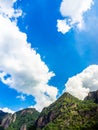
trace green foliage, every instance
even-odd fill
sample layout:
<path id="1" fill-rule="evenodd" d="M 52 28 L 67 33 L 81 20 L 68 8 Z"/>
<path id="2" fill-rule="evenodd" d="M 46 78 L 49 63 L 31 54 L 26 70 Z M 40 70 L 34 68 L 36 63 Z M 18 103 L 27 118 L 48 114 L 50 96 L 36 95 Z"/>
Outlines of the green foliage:
<path id="1" fill-rule="evenodd" d="M 48 123 L 50 124 L 46 125 L 45 129 L 44 127 L 43 130 L 60 130 L 59 126 L 51 122 L 52 123 Z"/>
<path id="2" fill-rule="evenodd" d="M 21 126 L 24 124 L 26 124 L 27 128 L 27 130 L 97 130 L 98 128 L 98 104 L 94 103 L 93 100 L 86 100 L 82 101 L 74 97 L 68 93 L 64 93 L 60 98 L 48 107 L 47 107 L 43 109 L 40 115 L 39 114 L 35 109 L 27 109 L 18 112 L 17 111 L 16 116 L 17 114 L 15 122 L 11 123 L 10 127 L 6 130 L 20 130 Z M 2 129 L 0 129 L 0 130 L 4 130 Z"/>
<path id="3" fill-rule="evenodd" d="M 34 109 L 26 109 L 22 110 L 18 112 L 16 112 L 16 118 L 15 122 L 11 123 L 8 129 L 6 130 L 20 130 L 21 126 L 25 124 L 26 124 L 27 130 L 29 129 L 31 125 L 33 125 L 35 121 L 38 117 L 39 116 L 39 112 Z"/>
<path id="4" fill-rule="evenodd" d="M 65 93 L 55 102 L 48 107 L 43 109 L 42 113 L 40 115 L 39 120 L 42 116 L 44 118 L 43 120 L 47 122 L 42 128 L 42 130 L 96 130 L 95 127 L 98 127 L 98 104 L 96 104 L 92 101 L 91 100 L 83 101 L 79 100 L 71 95 L 67 93 Z M 49 115 L 50 117 L 52 112 L 54 116 L 52 120 L 49 120 Z M 38 128 L 36 129 L 38 130 Z"/>

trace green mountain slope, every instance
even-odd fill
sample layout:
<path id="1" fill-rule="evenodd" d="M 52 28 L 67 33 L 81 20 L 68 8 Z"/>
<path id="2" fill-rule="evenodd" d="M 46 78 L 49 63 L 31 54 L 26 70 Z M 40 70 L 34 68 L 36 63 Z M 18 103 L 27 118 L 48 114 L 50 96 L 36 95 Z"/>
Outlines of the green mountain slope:
<path id="1" fill-rule="evenodd" d="M 74 97 L 68 93 L 64 93 L 59 99 L 48 107 L 43 109 L 43 110 L 40 115 L 35 124 L 35 130 L 41 130 L 39 129 L 46 130 L 94 130 L 98 129 L 98 104 L 95 103 L 89 100 L 81 101 Z M 34 130 L 34 127 L 31 129 Z"/>
<path id="2" fill-rule="evenodd" d="M 28 130 L 29 128 L 29 126 L 30 128 L 33 123 L 34 125 L 34 123 L 38 117 L 39 116 L 39 112 L 37 111 L 33 108 L 29 108 L 22 110 L 15 113 L 10 117 L 12 118 L 9 118 L 11 121 L 10 125 L 9 126 L 6 130 Z M 8 121 L 8 117 L 7 119 Z"/>
<path id="3" fill-rule="evenodd" d="M 13 114 L 6 114 L 1 112 L 0 118 L 1 120 L 1 124 L 3 127 L 1 127 L 0 126 L 0 130 L 5 130 L 2 128 L 4 127 L 5 129 L 6 130 L 97 130 L 98 128 L 98 91 L 96 91 L 88 94 L 84 101 L 82 101 L 74 97 L 68 93 L 65 93 L 57 100 L 48 107 L 44 108 L 41 113 L 40 113 L 33 108 L 28 108 L 17 112 Z"/>

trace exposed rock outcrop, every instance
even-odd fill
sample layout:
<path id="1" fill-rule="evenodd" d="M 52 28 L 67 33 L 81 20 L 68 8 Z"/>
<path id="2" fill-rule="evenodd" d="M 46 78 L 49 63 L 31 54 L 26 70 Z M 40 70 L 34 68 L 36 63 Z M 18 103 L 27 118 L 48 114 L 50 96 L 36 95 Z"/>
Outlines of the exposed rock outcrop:
<path id="1" fill-rule="evenodd" d="M 11 123 L 15 122 L 16 118 L 16 114 L 9 114 L 5 117 L 4 118 L 2 121 L 1 126 L 3 126 L 6 130 L 8 128 Z"/>
<path id="2" fill-rule="evenodd" d="M 0 124 L 1 126 L 2 119 L 9 113 L 4 112 L 1 110 L 0 111 Z"/>
<path id="3" fill-rule="evenodd" d="M 0 111 L 0 115 L 1 113 L 0 117 L 1 121 L 0 126 L 0 130 L 4 128 L 6 130 L 8 127 L 8 130 L 13 129 L 14 130 L 15 127 L 17 130 L 27 130 L 29 126 L 30 127 L 33 123 L 34 124 L 39 115 L 39 112 L 35 110 L 37 109 L 31 108 L 27 108 L 22 110 L 21 110 L 13 114 L 3 113 L 5 112 Z"/>
<path id="4" fill-rule="evenodd" d="M 20 129 L 21 130 L 27 130 L 26 125 L 27 124 L 23 124 Z"/>
<path id="5" fill-rule="evenodd" d="M 90 92 L 86 98 L 83 100 L 92 100 L 96 103 L 98 104 L 98 90 L 96 91 Z"/>
<path id="6" fill-rule="evenodd" d="M 78 99 L 67 93 L 64 93 L 59 99 L 48 107 L 43 109 L 40 115 L 35 124 L 35 130 L 68 130 L 74 130 L 72 129 L 79 130 L 96 130 L 98 127 L 98 104 L 97 104 L 93 102 L 88 101 L 88 99 L 84 101 L 82 101 Z M 97 91 L 94 95 L 95 102 L 97 102 Z"/>

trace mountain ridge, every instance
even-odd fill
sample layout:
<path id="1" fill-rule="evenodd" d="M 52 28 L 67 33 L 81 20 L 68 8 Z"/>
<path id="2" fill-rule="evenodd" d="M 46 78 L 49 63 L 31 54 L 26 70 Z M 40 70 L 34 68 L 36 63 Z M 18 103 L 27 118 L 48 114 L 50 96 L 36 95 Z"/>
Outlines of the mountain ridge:
<path id="1" fill-rule="evenodd" d="M 27 108 L 16 112 L 13 114 L 7 114 L 3 119 L 1 123 L 1 125 L 4 129 L 9 130 L 27 130 L 28 126 L 29 128 L 31 124 L 33 124 L 39 115 L 39 112 L 34 108 Z"/>
<path id="2" fill-rule="evenodd" d="M 89 130 L 91 127 L 95 127 L 96 123 L 98 127 L 98 104 L 95 103 L 90 100 L 86 100 L 82 101 L 73 96 L 68 93 L 64 93 L 60 98 L 48 107 L 43 109 L 35 124 L 35 130 L 67 130 L 80 130 L 88 128 Z M 92 119 L 89 119 L 90 117 Z M 88 121 L 89 120 L 89 123 Z"/>
<path id="3" fill-rule="evenodd" d="M 47 107 L 44 108 L 41 113 L 40 113 L 33 108 L 29 108 L 21 110 L 12 114 L 6 115 L 6 118 L 3 119 L 2 122 L 5 120 L 10 122 L 7 127 L 4 127 L 2 124 L 3 128 L 0 128 L 0 130 L 97 130 L 98 128 L 98 103 L 96 99 L 97 99 L 98 93 L 98 89 L 97 91 L 91 92 L 88 95 L 84 100 L 85 101 L 82 101 L 77 98 L 66 92 L 62 95 L 53 103 Z M 8 119 L 10 118 L 11 120 L 9 121 Z"/>

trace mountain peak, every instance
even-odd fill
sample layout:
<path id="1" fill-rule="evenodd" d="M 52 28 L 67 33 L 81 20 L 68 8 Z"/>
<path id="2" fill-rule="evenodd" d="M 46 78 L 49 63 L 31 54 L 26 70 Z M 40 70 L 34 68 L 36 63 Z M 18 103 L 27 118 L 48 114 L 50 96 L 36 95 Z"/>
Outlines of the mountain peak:
<path id="1" fill-rule="evenodd" d="M 97 130 L 98 128 L 98 101 L 98 89 L 97 91 L 91 92 L 88 95 L 85 99 L 86 100 L 82 101 L 77 98 L 66 92 L 61 96 L 53 103 L 47 107 L 44 108 L 41 113 L 40 113 L 33 108 L 27 108 L 19 111 L 13 114 L 8 114 L 3 120 L 4 123 L 7 127 L 7 129 L 6 130 L 28 130 L 63 130 L 67 129 L 65 130 Z M 10 122 L 8 125 L 8 126 L 6 125 L 5 121 Z M 93 100 L 93 101 L 90 100 L 94 99 Z"/>
<path id="2" fill-rule="evenodd" d="M 95 127 L 96 123 L 98 127 L 98 120 L 95 119 L 98 119 L 98 105 L 92 102 L 86 101 L 82 101 L 73 96 L 68 93 L 65 92 L 62 96 L 57 99 L 57 101 L 56 101 L 50 105 L 50 106 L 43 109 L 35 124 L 36 130 L 54 130 L 52 129 L 58 130 L 62 129 L 73 130 L 73 129 L 78 130 L 76 129 L 82 130 L 86 128 L 86 130 L 87 130 L 94 127 L 95 129 L 96 125 Z M 94 124 L 91 123 L 94 122 Z"/>

